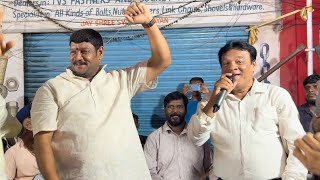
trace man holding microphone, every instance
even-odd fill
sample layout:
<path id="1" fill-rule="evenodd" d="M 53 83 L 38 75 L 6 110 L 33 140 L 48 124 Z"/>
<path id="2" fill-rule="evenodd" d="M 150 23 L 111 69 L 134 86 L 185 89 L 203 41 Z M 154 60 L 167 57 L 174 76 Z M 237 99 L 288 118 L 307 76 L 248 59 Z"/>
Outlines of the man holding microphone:
<path id="1" fill-rule="evenodd" d="M 201 145 L 210 138 L 214 146 L 214 174 L 222 179 L 231 180 L 244 180 L 281 179 L 286 180 L 291 179 L 306 180 L 307 171 L 299 161 L 292 155 L 294 147 L 293 143 L 295 139 L 304 135 L 305 133 L 299 121 L 299 117 L 297 109 L 289 93 L 282 88 L 270 84 L 260 83 L 253 77 L 256 66 L 256 49 L 251 45 L 246 42 L 240 41 L 231 41 L 219 50 L 219 60 L 222 70 L 222 74 L 220 78 L 215 84 L 212 94 L 202 101 L 196 114 L 192 117 L 188 127 L 188 137 L 197 145 Z M 233 76 L 233 82 L 229 77 Z"/>

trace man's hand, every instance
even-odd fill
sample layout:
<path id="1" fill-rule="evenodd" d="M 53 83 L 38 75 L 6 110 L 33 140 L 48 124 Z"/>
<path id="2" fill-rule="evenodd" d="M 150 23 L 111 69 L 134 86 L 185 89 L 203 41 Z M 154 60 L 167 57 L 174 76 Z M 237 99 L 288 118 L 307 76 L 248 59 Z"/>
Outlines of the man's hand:
<path id="1" fill-rule="evenodd" d="M 125 16 L 128 21 L 132 24 L 145 24 L 149 23 L 152 19 L 153 18 L 150 12 L 148 7 L 144 4 L 139 2 L 132 2 L 128 7 L 125 13 Z"/>
<path id="2" fill-rule="evenodd" d="M 200 85 L 200 92 L 204 94 L 210 93 L 209 92 L 208 87 L 204 84 L 202 82 Z"/>
<path id="3" fill-rule="evenodd" d="M 3 13 L 4 13 L 3 8 L 4 7 L 0 6 L 0 56 L 4 56 L 6 52 L 12 48 L 15 44 L 15 42 L 14 41 L 10 41 L 6 43 L 4 40 L 2 33 L 1 34 L 2 29 Z"/>
<path id="4" fill-rule="evenodd" d="M 320 175 L 320 133 L 316 133 L 314 136 L 312 133 L 308 133 L 302 138 L 298 138 L 300 139 L 295 140 L 294 144 L 296 148 L 293 153 L 295 157 L 297 157 L 304 165 L 309 171 L 317 175 Z"/>
<path id="5" fill-rule="evenodd" d="M 183 89 L 182 93 L 185 95 L 187 95 L 187 94 L 189 90 L 189 84 L 185 84 L 183 85 Z"/>
<path id="6" fill-rule="evenodd" d="M 314 113 L 313 117 L 311 121 L 311 127 L 313 132 L 320 132 L 320 118 L 318 113 Z"/>
<path id="7" fill-rule="evenodd" d="M 149 59 L 147 63 L 146 82 L 147 84 L 156 79 L 160 73 L 162 73 L 171 63 L 171 56 L 169 47 L 164 37 L 158 27 L 155 23 L 156 23 L 151 14 L 148 7 L 144 4 L 139 2 L 134 2 L 130 4 L 125 12 L 125 16 L 128 22 L 132 24 L 140 24 L 143 26 L 146 33 L 148 37 L 151 53 L 151 57 Z"/>
<path id="8" fill-rule="evenodd" d="M 232 74 L 230 73 L 224 73 L 226 74 L 222 74 L 219 80 L 215 83 L 213 91 L 207 104 L 206 105 L 202 110 L 206 115 L 212 118 L 214 115 L 213 110 L 213 106 L 216 100 L 216 99 L 221 91 L 223 89 L 227 90 L 229 94 L 236 86 L 237 84 L 237 82 L 233 82 L 226 76 L 232 76 Z"/>

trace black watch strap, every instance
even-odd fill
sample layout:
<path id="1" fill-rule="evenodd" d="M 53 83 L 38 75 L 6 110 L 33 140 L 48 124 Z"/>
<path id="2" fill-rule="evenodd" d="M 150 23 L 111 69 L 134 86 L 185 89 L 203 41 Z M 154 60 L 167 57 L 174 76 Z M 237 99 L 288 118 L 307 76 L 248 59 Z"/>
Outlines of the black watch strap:
<path id="1" fill-rule="evenodd" d="M 141 25 L 145 28 L 149 28 L 152 27 L 155 23 L 156 22 L 154 16 L 151 21 L 149 23 L 145 23 Z"/>

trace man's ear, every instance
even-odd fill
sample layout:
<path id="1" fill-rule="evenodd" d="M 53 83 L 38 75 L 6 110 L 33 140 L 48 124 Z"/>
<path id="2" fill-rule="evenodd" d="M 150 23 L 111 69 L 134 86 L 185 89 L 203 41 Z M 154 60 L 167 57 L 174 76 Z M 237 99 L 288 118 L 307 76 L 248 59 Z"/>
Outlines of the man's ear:
<path id="1" fill-rule="evenodd" d="M 256 60 L 254 60 L 251 64 L 253 66 L 254 72 L 256 69 Z"/>
<path id="2" fill-rule="evenodd" d="M 102 45 L 98 50 L 98 56 L 100 56 L 101 61 L 104 55 L 104 48 Z"/>
<path id="3" fill-rule="evenodd" d="M 23 127 L 28 130 L 31 131 L 32 131 L 32 129 L 31 118 L 26 118 L 23 122 Z"/>

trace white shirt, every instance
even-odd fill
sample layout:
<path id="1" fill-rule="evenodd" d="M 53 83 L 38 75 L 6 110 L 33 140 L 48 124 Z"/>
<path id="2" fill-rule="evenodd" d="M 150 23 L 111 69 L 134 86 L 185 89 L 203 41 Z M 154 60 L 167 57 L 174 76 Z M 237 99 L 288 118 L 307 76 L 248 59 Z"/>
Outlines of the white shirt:
<path id="1" fill-rule="evenodd" d="M 211 156 L 210 149 L 207 143 L 202 146 L 196 146 L 188 139 L 187 134 L 187 129 L 184 129 L 179 135 L 173 132 L 165 121 L 165 124 L 149 135 L 145 144 L 144 149 L 145 154 L 148 166 L 153 180 L 198 180 L 205 174 L 205 170 L 208 170 L 211 164 Z"/>
<path id="2" fill-rule="evenodd" d="M 294 146 L 293 143 L 295 139 L 302 137 L 305 133 L 299 121 L 299 116 L 295 105 L 289 93 L 282 88 L 270 84 L 260 83 L 254 79 L 254 84 L 246 96 L 241 101 L 232 94 L 228 94 L 222 104 L 220 109 L 212 119 L 200 110 L 206 105 L 207 99 L 200 104 L 196 114 L 192 118 L 188 126 L 188 135 L 191 140 L 198 145 L 202 144 L 210 138 L 214 146 L 214 172 L 217 176 L 227 180 L 231 179 L 262 180 L 280 177 L 285 180 L 291 179 L 302 180 L 306 180 L 307 170 L 293 155 Z M 289 151 L 288 159 L 285 150 L 288 147 Z"/>
<path id="3" fill-rule="evenodd" d="M 150 82 L 147 86 L 146 79 L 147 60 L 133 67 L 123 70 L 112 71 L 107 73 L 103 69 L 93 78 L 91 82 L 84 78 L 74 76 L 70 70 L 45 83 L 37 92 L 32 106 L 31 115 L 33 129 L 33 133 L 36 134 L 41 131 L 54 131 L 52 146 L 60 179 L 87 179 L 104 180 L 108 179 L 123 180 L 147 180 L 151 179 L 133 119 L 130 104 L 131 99 L 134 95 L 147 89 L 155 87 L 156 82 Z"/>

